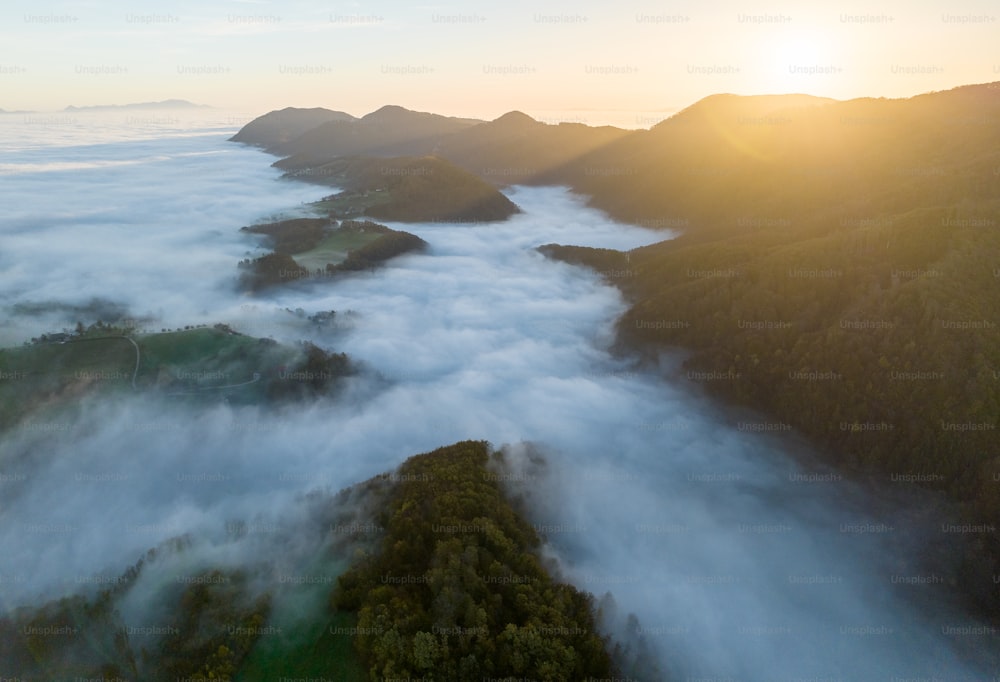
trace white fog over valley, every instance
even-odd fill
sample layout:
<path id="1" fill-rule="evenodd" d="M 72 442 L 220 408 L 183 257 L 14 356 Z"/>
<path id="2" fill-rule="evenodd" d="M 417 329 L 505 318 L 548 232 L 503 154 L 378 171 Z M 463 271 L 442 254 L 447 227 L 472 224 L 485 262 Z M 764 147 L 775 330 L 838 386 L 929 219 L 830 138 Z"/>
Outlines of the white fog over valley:
<path id="1" fill-rule="evenodd" d="M 530 520 L 546 539 L 545 551 L 566 580 L 599 598 L 610 592 L 617 607 L 613 635 L 625 639 L 629 613 L 662 669 L 680 679 L 799 680 L 984 679 L 995 660 L 949 629 L 977 626 L 957 605 L 948 585 L 919 590 L 891 578 L 930 574 L 917 548 L 946 555 L 928 500 L 900 490 L 873 491 L 823 470 L 797 437 L 755 433 L 764 416 L 725 408 L 707 399 L 666 354 L 655 368 L 611 353 L 615 321 L 627 306 L 619 292 L 588 270 L 548 260 L 534 249 L 549 242 L 627 250 L 672 236 L 615 222 L 563 188 L 508 188 L 504 192 L 524 211 L 505 222 L 488 224 L 386 224 L 418 235 L 431 245 L 426 253 L 395 258 L 378 272 L 273 289 L 251 297 L 237 290 L 237 261 L 265 250 L 239 227 L 283 216 L 300 215 L 331 189 L 280 178 L 270 155 L 226 140 L 239 126 L 221 114 L 198 114 L 204 119 L 25 126 L 22 116 L 0 116 L 0 345 L 9 346 L 110 313 L 136 320 L 148 331 L 221 322 L 250 335 L 291 342 L 305 338 L 330 351 L 344 352 L 364 367 L 336 397 L 284 408 L 199 406 L 150 394 L 83 403 L 71 424 L 29 424 L 0 439 L 0 610 L 76 591 L 89 575 L 117 575 L 151 547 L 190 532 L 199 561 L 236 564 L 246 557 L 306 561 L 311 538 L 294 536 L 309 490 L 336 491 L 398 466 L 407 457 L 468 438 L 509 446 L 509 490 L 525 498 Z M 287 311 L 301 308 L 307 314 L 334 310 L 342 322 L 321 330 Z M 235 520 L 272 530 L 234 539 L 225 526 Z M 141 603 L 124 617 L 142 624 Z"/>

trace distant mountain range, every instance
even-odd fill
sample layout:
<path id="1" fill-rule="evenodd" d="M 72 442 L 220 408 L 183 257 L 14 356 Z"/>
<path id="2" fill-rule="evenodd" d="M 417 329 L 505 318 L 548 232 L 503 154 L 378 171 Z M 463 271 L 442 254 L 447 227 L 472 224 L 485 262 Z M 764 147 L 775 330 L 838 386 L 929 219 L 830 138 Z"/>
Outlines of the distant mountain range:
<path id="1" fill-rule="evenodd" d="M 112 104 L 83 106 L 79 107 L 70 105 L 63 110 L 69 112 L 98 111 L 154 110 L 171 109 L 180 109 L 211 108 L 207 105 L 201 105 L 190 102 L 186 100 L 176 99 L 163 100 L 165 101 L 155 102 L 135 103 L 120 105 Z"/>
<path id="2" fill-rule="evenodd" d="M 866 197 L 874 180 L 896 188 L 922 186 L 932 193 L 938 177 L 918 167 L 929 159 L 926 150 L 947 145 L 957 131 L 967 132 L 961 143 L 966 154 L 973 154 L 1000 126 L 985 125 L 1000 94 L 997 84 L 982 84 L 898 100 L 864 98 L 846 101 L 800 95 L 753 96 L 711 95 L 647 130 L 630 131 L 611 127 L 592 127 L 577 123 L 545 124 L 515 110 L 493 121 L 447 117 L 388 105 L 361 118 L 325 109 L 282 109 L 253 120 L 231 139 L 262 147 L 300 167 L 344 156 L 438 156 L 495 184 L 563 184 L 590 196 L 593 204 L 618 218 L 654 226 L 689 225 L 688 233 L 722 231 L 739 216 L 760 210 L 761 190 L 781 186 L 798 201 L 813 201 L 818 190 L 837 206 L 841 197 Z M 962 155 L 947 152 L 941 158 L 961 164 Z M 708 200 L 706 195 L 726 197 L 726 201 Z"/>
<path id="3" fill-rule="evenodd" d="M 511 112 L 493 121 L 448 117 L 389 105 L 358 119 L 338 110 L 289 108 L 269 113 L 249 123 L 231 139 L 262 147 L 275 154 L 286 157 L 288 166 L 304 167 L 344 156 L 396 157 L 401 156 L 437 156 L 498 185 L 536 181 L 543 174 L 627 135 L 628 131 L 607 126 L 593 128 L 579 123 L 543 124 L 520 112 Z"/>
<path id="4" fill-rule="evenodd" d="M 478 120 L 447 117 L 429 113 L 411 111 L 397 106 L 385 106 L 359 119 L 348 117 L 340 112 L 330 112 L 331 119 L 283 142 L 265 140 L 263 146 L 277 154 L 301 159 L 324 160 L 341 156 L 357 155 L 390 157 L 395 156 L 421 156 L 433 153 L 438 143 L 447 136 L 482 123 Z M 304 120 L 299 109 L 292 120 L 296 122 Z"/>

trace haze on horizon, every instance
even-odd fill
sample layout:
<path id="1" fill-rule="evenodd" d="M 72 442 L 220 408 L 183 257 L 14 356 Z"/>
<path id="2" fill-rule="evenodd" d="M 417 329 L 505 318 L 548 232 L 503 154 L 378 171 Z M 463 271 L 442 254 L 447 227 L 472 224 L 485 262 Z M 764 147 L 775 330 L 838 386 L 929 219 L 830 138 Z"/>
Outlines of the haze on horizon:
<path id="1" fill-rule="evenodd" d="M 907 2 L 892 0 L 875 9 L 860 2 L 822 2 L 804 8 L 787 1 L 750 5 L 729 0 L 665 5 L 639 0 L 605 6 L 591 0 L 575 3 L 446 3 L 410 6 L 395 2 L 327 4 L 316 0 L 179 2 L 140 8 L 121 0 L 91 6 L 57 2 L 43 6 L 17 0 L 0 8 L 0 109 L 52 111 L 67 107 L 180 99 L 257 114 L 288 106 L 323 106 L 361 115 L 388 103 L 443 114 L 491 119 L 515 108 L 539 118 L 644 128 L 710 94 L 803 93 L 840 99 L 868 96 L 905 97 L 964 84 L 998 81 L 1000 58 L 993 48 L 1000 11 L 987 0 Z"/>

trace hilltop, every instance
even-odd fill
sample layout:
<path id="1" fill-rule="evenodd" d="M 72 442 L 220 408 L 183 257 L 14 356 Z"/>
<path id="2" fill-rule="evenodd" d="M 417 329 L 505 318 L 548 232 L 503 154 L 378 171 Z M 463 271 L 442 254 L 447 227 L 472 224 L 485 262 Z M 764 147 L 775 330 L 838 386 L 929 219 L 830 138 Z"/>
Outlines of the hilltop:
<path id="1" fill-rule="evenodd" d="M 253 525 L 239 518 L 225 522 L 226 533 L 213 549 L 185 534 L 166 540 L 118 575 L 102 576 L 96 587 L 0 615 L 0 653 L 9 673 L 25 681 L 89 677 L 160 680 L 191 679 L 369 679 L 375 670 L 400 678 L 467 679 L 609 679 L 623 667 L 638 679 L 663 679 L 642 653 L 618 647 L 598 632 L 598 613 L 594 597 L 560 581 L 546 569 L 537 532 L 515 508 L 499 481 L 506 468 L 504 454 L 481 441 L 464 441 L 407 459 L 400 467 L 333 494 L 316 490 L 299 501 L 303 511 L 293 522 L 279 519 L 264 538 L 251 535 Z M 136 605 L 158 614 L 157 627 L 131 621 Z M 246 544 L 255 550 L 235 567 L 227 556 L 246 554 Z"/>
<path id="2" fill-rule="evenodd" d="M 432 156 L 383 158 L 345 157 L 302 168 L 293 158 L 277 162 L 275 166 L 287 170 L 289 176 L 313 182 L 344 188 L 341 192 L 320 202 L 319 206 L 328 210 L 333 218 L 351 218 L 363 216 L 386 220 L 410 222 L 484 222 L 504 220 L 519 211 L 516 205 L 489 183 L 445 160 Z"/>
<path id="3" fill-rule="evenodd" d="M 325 123 L 333 121 L 355 121 L 354 117 L 347 113 L 321 108 L 306 109 L 289 107 L 278 111 L 274 111 L 255 119 L 243 127 L 230 141 L 239 142 L 269 148 L 286 143 Z"/>
<path id="4" fill-rule="evenodd" d="M 449 117 L 423 112 L 412 111 L 399 106 L 390 105 L 381 108 L 358 119 L 328 121 L 284 143 L 275 138 L 264 143 L 265 148 L 278 155 L 292 157 L 301 165 L 318 161 L 326 161 L 337 157 L 357 155 L 372 156 L 399 156 L 432 154 L 439 141 L 448 135 L 479 123 L 478 120 Z"/>
<path id="5" fill-rule="evenodd" d="M 0 431 L 15 428 L 19 424 L 76 407 L 86 396 L 99 395 L 111 397 L 141 394 L 177 401 L 222 401 L 265 404 L 331 393 L 340 379 L 356 371 L 345 354 L 329 353 L 310 343 L 295 345 L 279 344 L 272 340 L 243 335 L 223 324 L 155 332 L 98 323 L 86 328 L 79 326 L 76 331 L 44 334 L 19 347 L 0 349 L 0 375 L 18 380 L 0 382 Z"/>

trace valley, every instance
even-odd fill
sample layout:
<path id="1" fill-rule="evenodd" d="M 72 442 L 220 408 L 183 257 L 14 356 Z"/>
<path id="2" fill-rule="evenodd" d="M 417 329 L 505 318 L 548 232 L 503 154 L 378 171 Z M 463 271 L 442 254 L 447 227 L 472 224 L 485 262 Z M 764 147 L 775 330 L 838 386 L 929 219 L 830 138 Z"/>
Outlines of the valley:
<path id="1" fill-rule="evenodd" d="M 28 296 L 20 268 L 4 280 L 18 344 L 1 350 L 0 658 L 25 680 L 114 675 L 129 679 L 309 677 L 336 679 L 511 676 L 545 679 L 627 676 L 637 679 L 981 678 L 996 668 L 996 447 L 995 230 L 994 128 L 956 122 L 968 111 L 998 108 L 995 88 L 971 86 L 902 100 L 843 101 L 803 97 L 709 97 L 646 131 L 541 123 L 515 111 L 488 122 L 385 107 L 362 118 L 320 109 L 272 111 L 226 142 L 160 140 L 99 150 L 131 164 L 128 176 L 111 166 L 94 171 L 100 183 L 129 188 L 112 212 L 92 196 L 91 176 L 60 170 L 79 211 L 71 229 L 122 245 L 116 256 L 83 250 Z M 21 204 L 13 228 L 46 230 L 55 249 L 68 228 L 51 207 Z M 55 255 L 12 230 L 11 247 L 24 267 Z M 36 196 L 44 184 L 18 172 L 5 199 Z M 887 117 L 905 122 L 900 133 L 855 123 Z M 148 219 L 128 218 L 155 200 L 161 208 Z"/>

